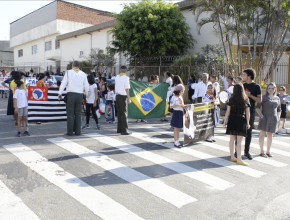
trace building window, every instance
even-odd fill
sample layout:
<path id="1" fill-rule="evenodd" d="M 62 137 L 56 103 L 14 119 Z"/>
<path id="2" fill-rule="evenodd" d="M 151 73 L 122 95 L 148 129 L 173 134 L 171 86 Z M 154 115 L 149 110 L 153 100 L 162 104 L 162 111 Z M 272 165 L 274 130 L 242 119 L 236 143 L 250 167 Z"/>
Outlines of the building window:
<path id="1" fill-rule="evenodd" d="M 52 41 L 47 41 L 49 42 L 45 42 L 45 51 L 48 51 L 52 49 Z"/>
<path id="2" fill-rule="evenodd" d="M 37 54 L 37 45 L 33 45 L 35 46 L 32 46 L 32 54 Z"/>
<path id="3" fill-rule="evenodd" d="M 55 49 L 60 49 L 60 40 L 55 40 Z"/>
<path id="4" fill-rule="evenodd" d="M 18 51 L 18 57 L 22 57 L 23 55 L 23 49 L 19 50 Z"/>

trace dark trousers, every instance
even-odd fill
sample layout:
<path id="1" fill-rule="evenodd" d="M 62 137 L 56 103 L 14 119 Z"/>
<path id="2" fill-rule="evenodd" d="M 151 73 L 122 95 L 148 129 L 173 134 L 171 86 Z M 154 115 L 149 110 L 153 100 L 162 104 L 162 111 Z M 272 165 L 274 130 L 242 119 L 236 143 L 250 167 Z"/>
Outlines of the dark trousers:
<path id="1" fill-rule="evenodd" d="M 76 135 L 80 135 L 81 133 L 81 123 L 82 105 L 83 95 L 82 93 L 78 93 L 68 92 L 67 95 L 67 102 L 66 106 L 67 116 L 67 134 L 72 135 L 74 131 Z"/>
<path id="2" fill-rule="evenodd" d="M 249 128 L 251 129 L 247 130 L 247 136 L 245 140 L 245 153 L 249 153 L 250 147 L 252 136 L 252 130 L 254 127 L 255 116 L 255 112 L 251 113 L 250 114 L 250 119 L 249 123 L 251 127 Z"/>
<path id="3" fill-rule="evenodd" d="M 96 110 L 93 106 L 93 104 L 90 104 L 86 103 L 86 124 L 89 124 L 90 117 L 90 113 L 91 111 L 94 118 L 97 126 L 98 123 L 98 119 L 96 114 Z"/>
<path id="4" fill-rule="evenodd" d="M 127 96 L 117 95 L 116 98 L 116 107 L 118 114 L 117 116 L 118 120 L 117 129 L 117 133 L 123 133 L 128 132 L 128 128 L 127 111 L 127 106 L 128 108 L 127 101 Z"/>
<path id="5" fill-rule="evenodd" d="M 188 90 L 188 95 L 189 103 L 192 104 L 193 102 L 192 97 L 194 93 L 195 90 L 191 89 Z"/>

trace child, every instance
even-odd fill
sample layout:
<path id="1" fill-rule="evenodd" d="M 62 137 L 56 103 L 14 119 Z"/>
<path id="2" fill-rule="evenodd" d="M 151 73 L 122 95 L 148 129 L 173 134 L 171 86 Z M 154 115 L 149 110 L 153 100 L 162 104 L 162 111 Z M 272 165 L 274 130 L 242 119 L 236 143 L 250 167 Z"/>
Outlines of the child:
<path id="1" fill-rule="evenodd" d="M 18 130 L 17 137 L 20 137 L 21 135 L 20 128 L 21 130 L 21 121 L 23 122 L 24 132 L 24 136 L 30 136 L 29 132 L 27 130 L 26 121 L 26 117 L 28 114 L 28 109 L 27 111 L 28 103 L 27 101 L 28 95 L 27 91 L 24 90 L 24 85 L 23 81 L 18 81 L 17 84 L 17 88 L 18 88 L 15 92 L 13 98 L 14 98 L 15 114 L 19 113 L 18 114 Z"/>
<path id="2" fill-rule="evenodd" d="M 101 129 L 98 122 L 98 118 L 96 114 L 96 109 L 95 111 L 96 104 L 98 97 L 97 92 L 98 94 L 96 83 L 95 85 L 95 80 L 93 75 L 88 75 L 87 77 L 89 85 L 90 85 L 89 88 L 88 96 L 86 98 L 86 123 L 82 128 L 82 129 L 86 129 L 90 128 L 89 124 L 90 116 L 90 112 L 91 110 L 96 123 L 96 129 L 100 130 Z"/>
<path id="3" fill-rule="evenodd" d="M 180 148 L 181 148 L 184 146 L 179 143 L 179 138 L 180 128 L 183 128 L 183 109 L 184 103 L 183 99 L 184 87 L 181 85 L 176 85 L 174 91 L 174 97 L 173 95 L 170 101 L 170 108 L 174 110 L 171 122 L 171 126 L 174 127 L 174 146 Z"/>
<path id="4" fill-rule="evenodd" d="M 62 82 L 58 80 L 57 83 L 57 88 L 60 88 L 61 83 Z"/>
<path id="5" fill-rule="evenodd" d="M 109 84 L 108 87 L 108 92 L 106 96 L 106 108 L 105 113 L 106 123 L 115 123 L 115 111 L 114 107 L 115 105 L 114 103 L 115 99 L 114 88 L 114 84 Z"/>
<path id="6" fill-rule="evenodd" d="M 243 83 L 243 80 L 241 76 L 237 76 L 235 82 L 237 83 L 235 84 L 242 83 Z"/>
<path id="7" fill-rule="evenodd" d="M 248 97 L 245 93 L 244 88 L 242 84 L 235 84 L 233 91 L 233 95 L 227 104 L 228 106 L 224 121 L 223 127 L 226 128 L 226 121 L 227 125 L 226 134 L 229 134 L 230 136 L 229 146 L 231 159 L 229 160 L 232 162 L 237 162 L 237 164 L 247 166 L 248 164 L 242 161 L 241 152 L 241 144 L 243 137 L 247 137 L 247 131 L 250 127 L 249 121 L 250 119 L 250 113 L 249 108 L 250 106 Z M 234 143 L 235 139 L 237 142 L 237 158 L 235 158 L 234 151 Z M 227 121 L 228 118 L 228 123 Z"/>
<path id="8" fill-rule="evenodd" d="M 48 88 L 55 88 L 53 85 L 53 81 L 52 80 L 48 80 L 47 82 L 48 84 Z"/>
<path id="9" fill-rule="evenodd" d="M 212 84 L 211 84 L 209 85 L 208 85 L 206 94 L 202 97 L 202 102 L 212 102 L 212 103 L 214 106 L 215 115 L 214 113 L 215 121 L 215 127 L 219 124 L 218 121 L 219 121 L 218 110 L 216 106 L 217 102 L 216 104 L 216 97 L 214 88 Z M 212 137 L 208 137 L 207 142 L 215 142 L 215 141 Z"/>

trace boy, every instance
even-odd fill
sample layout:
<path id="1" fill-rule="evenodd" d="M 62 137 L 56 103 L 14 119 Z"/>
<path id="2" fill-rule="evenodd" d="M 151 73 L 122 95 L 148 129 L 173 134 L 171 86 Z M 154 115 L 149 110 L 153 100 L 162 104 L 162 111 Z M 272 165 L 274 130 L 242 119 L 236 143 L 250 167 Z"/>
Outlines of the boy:
<path id="1" fill-rule="evenodd" d="M 27 106 L 28 108 L 28 104 L 27 99 L 28 95 L 27 91 L 24 90 L 24 84 L 22 81 L 18 81 L 17 84 L 18 89 L 15 92 L 13 98 L 14 98 L 15 114 L 19 113 L 18 114 L 18 130 L 17 137 L 20 137 L 21 135 L 20 128 L 21 130 L 21 121 L 23 121 L 24 132 L 24 136 L 30 136 L 29 132 L 27 131 L 26 122 L 26 117 L 28 113 Z"/>
<path id="2" fill-rule="evenodd" d="M 236 79 L 236 84 L 243 83 L 243 80 L 241 76 L 237 76 Z"/>

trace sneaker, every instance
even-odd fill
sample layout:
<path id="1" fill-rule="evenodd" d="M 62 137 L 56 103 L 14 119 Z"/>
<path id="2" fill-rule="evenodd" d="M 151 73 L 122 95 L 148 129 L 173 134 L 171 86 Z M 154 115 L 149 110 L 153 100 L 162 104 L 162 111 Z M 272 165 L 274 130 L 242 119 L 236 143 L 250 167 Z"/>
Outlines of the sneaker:
<path id="1" fill-rule="evenodd" d="M 25 135 L 23 136 L 30 136 L 30 133 L 27 131 L 26 130 L 23 134 Z"/>
<path id="2" fill-rule="evenodd" d="M 17 135 L 17 137 L 21 137 L 21 132 L 18 132 Z"/>
<path id="3" fill-rule="evenodd" d="M 81 128 L 84 129 L 89 129 L 90 127 L 90 126 L 86 124 Z"/>
<path id="4" fill-rule="evenodd" d="M 99 130 L 101 130 L 100 125 L 96 125 L 96 129 Z"/>

